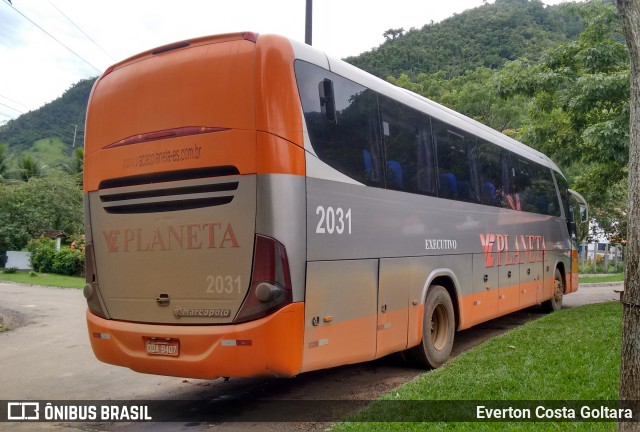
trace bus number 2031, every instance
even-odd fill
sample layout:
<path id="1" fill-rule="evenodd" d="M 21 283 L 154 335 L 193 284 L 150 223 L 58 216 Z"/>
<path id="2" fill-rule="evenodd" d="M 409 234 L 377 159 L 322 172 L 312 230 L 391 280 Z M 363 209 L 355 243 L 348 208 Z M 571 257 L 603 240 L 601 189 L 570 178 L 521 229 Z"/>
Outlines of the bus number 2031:
<path id="1" fill-rule="evenodd" d="M 234 277 L 228 275 L 224 276 L 220 275 L 217 276 L 209 275 L 206 277 L 207 285 L 206 294 L 215 294 L 219 295 L 228 294 L 241 294 L 241 276 Z"/>
<path id="2" fill-rule="evenodd" d="M 330 206 L 329 207 L 317 206 L 315 214 L 320 216 L 315 232 L 318 234 L 351 234 L 352 230 L 351 208 L 345 210 L 340 207 L 335 208 Z"/>

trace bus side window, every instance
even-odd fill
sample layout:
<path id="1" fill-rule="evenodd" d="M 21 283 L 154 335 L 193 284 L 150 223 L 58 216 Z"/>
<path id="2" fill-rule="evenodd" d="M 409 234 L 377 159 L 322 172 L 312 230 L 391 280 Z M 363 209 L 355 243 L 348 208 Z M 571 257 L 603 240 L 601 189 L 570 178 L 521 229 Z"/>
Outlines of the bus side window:
<path id="1" fill-rule="evenodd" d="M 514 179 L 514 187 L 521 206 L 520 210 L 552 216 L 560 216 L 560 209 L 558 202 L 557 195 L 550 168 L 541 165 L 512 154 L 512 172 L 515 174 Z"/>
<path id="2" fill-rule="evenodd" d="M 432 123 L 436 145 L 438 173 L 438 197 L 453 199 L 469 202 L 479 202 L 480 196 L 478 185 L 477 167 L 475 159 L 475 137 L 467 135 L 460 131 L 433 118 Z"/>
<path id="3" fill-rule="evenodd" d="M 431 131 L 431 120 L 428 116 L 424 115 L 416 137 L 417 147 L 417 154 L 416 191 L 421 194 L 433 196 L 437 195 L 435 176 L 433 141 Z"/>
<path id="4" fill-rule="evenodd" d="M 380 126 L 378 112 L 378 95 L 365 87 L 315 65 L 299 60 L 295 64 L 296 78 L 309 138 L 317 156 L 324 162 L 344 174 L 368 186 L 384 187 Z M 331 116 L 327 112 L 327 99 L 328 95 L 330 100 Z"/>
<path id="5" fill-rule="evenodd" d="M 536 197 L 535 204 L 537 213 L 553 216 L 560 216 L 560 208 L 552 175 L 551 168 L 536 164 L 534 168 L 534 182 Z"/>
<path id="6" fill-rule="evenodd" d="M 481 202 L 486 205 L 500 207 L 504 198 L 503 153 L 502 148 L 485 141 L 479 140 L 477 146 L 477 161 L 480 174 L 482 188 L 481 191 Z"/>
<path id="7" fill-rule="evenodd" d="M 408 192 L 435 195 L 435 189 L 433 161 L 430 136 L 430 120 L 428 116 L 400 103 L 379 95 L 385 158 L 386 162 L 386 188 Z"/>
<path id="8" fill-rule="evenodd" d="M 557 183 L 560 194 L 561 206 L 564 210 L 565 219 L 573 220 L 570 215 L 570 204 L 568 196 L 568 192 L 569 186 L 565 179 L 561 174 L 553 173 Z M 554 202 L 557 203 L 558 201 L 557 194 L 554 193 Z M 556 215 L 560 217 L 560 212 L 559 207 Z"/>
<path id="9" fill-rule="evenodd" d="M 536 209 L 535 204 L 535 189 L 532 183 L 532 171 L 530 162 L 512 153 L 511 158 L 512 180 L 514 188 L 512 195 L 516 198 L 518 204 L 516 209 L 531 212 L 535 212 Z"/>

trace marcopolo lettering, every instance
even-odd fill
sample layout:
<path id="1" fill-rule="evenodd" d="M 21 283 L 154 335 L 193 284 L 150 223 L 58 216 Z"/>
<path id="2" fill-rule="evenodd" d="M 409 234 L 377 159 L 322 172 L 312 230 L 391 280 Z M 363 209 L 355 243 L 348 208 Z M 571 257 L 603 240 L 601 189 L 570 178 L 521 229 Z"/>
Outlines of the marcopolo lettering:
<path id="1" fill-rule="evenodd" d="M 235 232 L 231 223 L 213 222 L 163 226 L 150 230 L 143 227 L 103 230 L 102 234 L 108 253 L 133 252 L 144 252 L 201 249 L 226 248 L 235 248 L 240 247 Z"/>
<path id="2" fill-rule="evenodd" d="M 178 319 L 182 317 L 203 318 L 228 318 L 231 313 L 231 309 L 197 309 L 176 307 L 173 310 L 174 317 Z"/>

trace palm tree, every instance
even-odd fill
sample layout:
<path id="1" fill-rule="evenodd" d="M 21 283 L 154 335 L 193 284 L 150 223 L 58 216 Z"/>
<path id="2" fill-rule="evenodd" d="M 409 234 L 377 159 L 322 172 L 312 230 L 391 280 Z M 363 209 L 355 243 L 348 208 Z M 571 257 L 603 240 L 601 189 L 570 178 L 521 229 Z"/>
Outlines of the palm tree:
<path id="1" fill-rule="evenodd" d="M 44 166 L 40 166 L 36 160 L 30 155 L 26 155 L 18 160 L 18 175 L 20 180 L 27 182 L 30 178 L 35 177 L 41 177 L 43 174 L 43 170 Z"/>
<path id="2" fill-rule="evenodd" d="M 83 176 L 83 169 L 84 153 L 83 148 L 75 148 L 70 162 L 62 166 L 63 170 L 72 176 L 77 178 L 78 183 L 82 186 Z"/>

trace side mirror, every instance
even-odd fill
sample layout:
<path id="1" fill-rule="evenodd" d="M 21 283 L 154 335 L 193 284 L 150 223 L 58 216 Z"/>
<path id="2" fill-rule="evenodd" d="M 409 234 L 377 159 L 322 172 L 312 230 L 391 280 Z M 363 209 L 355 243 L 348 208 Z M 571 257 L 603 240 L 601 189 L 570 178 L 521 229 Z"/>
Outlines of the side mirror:
<path id="1" fill-rule="evenodd" d="M 336 112 L 334 92 L 333 83 L 331 80 L 325 78 L 324 80 L 320 82 L 318 86 L 321 110 L 322 114 L 326 115 L 327 120 L 337 125 L 337 116 Z"/>

